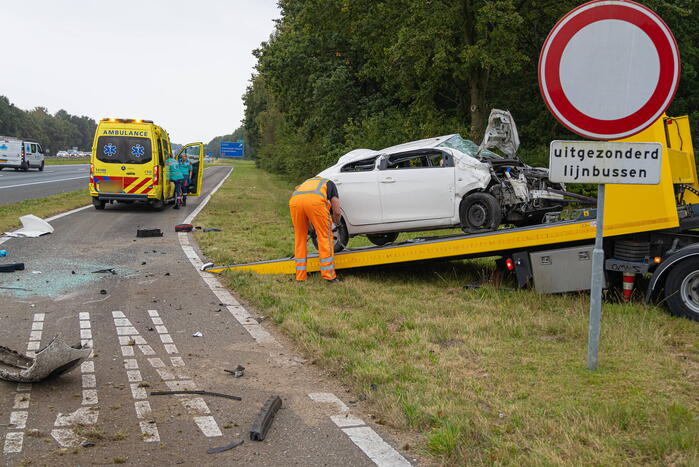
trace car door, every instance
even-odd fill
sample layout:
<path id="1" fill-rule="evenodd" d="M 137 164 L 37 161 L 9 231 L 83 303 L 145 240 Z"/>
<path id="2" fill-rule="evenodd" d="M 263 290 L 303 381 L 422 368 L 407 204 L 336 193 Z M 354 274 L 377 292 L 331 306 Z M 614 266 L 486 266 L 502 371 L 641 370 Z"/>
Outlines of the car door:
<path id="1" fill-rule="evenodd" d="M 204 159 L 203 155 L 204 151 L 204 145 L 200 142 L 188 144 L 182 147 L 178 153 L 176 158 L 179 160 L 181 154 L 186 153 L 189 161 L 192 163 L 192 179 L 189 188 L 189 195 L 194 196 L 199 196 L 201 193 L 202 180 L 203 180 Z"/>
<path id="2" fill-rule="evenodd" d="M 454 169 L 452 155 L 438 150 L 422 150 L 385 156 L 379 165 L 378 179 L 382 210 L 382 218 L 384 223 L 415 221 L 449 218 L 454 216 Z"/>
<path id="3" fill-rule="evenodd" d="M 344 216 L 347 222 L 352 225 L 368 225 L 381 223 L 381 207 L 377 179 L 378 172 L 375 167 L 376 156 L 365 159 L 346 164 L 340 168 L 340 172 L 329 177 L 337 187 Z"/>

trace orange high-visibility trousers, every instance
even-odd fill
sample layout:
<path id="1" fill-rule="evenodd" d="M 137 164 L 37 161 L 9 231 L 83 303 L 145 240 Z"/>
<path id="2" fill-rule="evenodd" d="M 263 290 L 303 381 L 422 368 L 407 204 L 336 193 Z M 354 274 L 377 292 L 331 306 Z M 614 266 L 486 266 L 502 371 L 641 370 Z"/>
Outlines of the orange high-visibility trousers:
<path id="1" fill-rule="evenodd" d="M 331 280 L 336 278 L 334 256 L 334 241 L 332 231 L 332 219 L 330 213 L 330 203 L 326 198 L 314 193 L 293 195 L 289 203 L 291 218 L 294 226 L 295 242 L 296 281 L 302 281 L 307 279 L 307 242 L 309 221 L 313 226 L 317 237 L 321 275 L 323 279 Z"/>

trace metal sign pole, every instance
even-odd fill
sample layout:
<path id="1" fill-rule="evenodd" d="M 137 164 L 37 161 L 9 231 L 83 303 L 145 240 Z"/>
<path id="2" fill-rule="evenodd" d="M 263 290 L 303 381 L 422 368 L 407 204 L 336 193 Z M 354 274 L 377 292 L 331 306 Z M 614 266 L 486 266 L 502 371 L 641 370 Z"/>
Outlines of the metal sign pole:
<path id="1" fill-rule="evenodd" d="M 592 272 L 590 302 L 589 321 L 588 344 L 588 368 L 591 370 L 596 370 L 598 365 L 598 356 L 600 332 L 602 293 L 604 278 L 603 224 L 604 210 L 605 184 L 598 184 L 597 205 L 596 235 L 592 258 Z"/>

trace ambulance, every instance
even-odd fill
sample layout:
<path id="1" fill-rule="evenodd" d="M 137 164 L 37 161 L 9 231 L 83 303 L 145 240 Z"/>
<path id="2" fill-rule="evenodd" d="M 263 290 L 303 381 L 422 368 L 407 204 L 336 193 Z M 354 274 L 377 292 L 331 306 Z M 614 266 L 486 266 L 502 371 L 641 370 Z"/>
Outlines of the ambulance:
<path id="1" fill-rule="evenodd" d="M 168 132 L 149 120 L 125 119 L 103 118 L 98 125 L 94 139 L 91 157 L 89 187 L 94 207 L 100 211 L 109 203 L 146 203 L 157 209 L 163 209 L 166 205 L 174 202 L 174 184 L 169 181 L 166 160 L 172 153 Z M 176 158 L 185 152 L 193 167 L 193 175 L 187 194 L 193 196 L 200 196 L 204 166 L 203 142 L 187 144 L 178 151 Z"/>

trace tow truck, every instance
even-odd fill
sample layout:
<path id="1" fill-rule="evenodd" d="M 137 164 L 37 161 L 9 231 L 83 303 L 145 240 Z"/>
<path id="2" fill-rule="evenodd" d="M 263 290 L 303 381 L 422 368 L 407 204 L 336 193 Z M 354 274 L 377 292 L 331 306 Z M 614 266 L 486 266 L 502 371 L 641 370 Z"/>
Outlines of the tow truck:
<path id="1" fill-rule="evenodd" d="M 638 277 L 649 274 L 650 278 L 644 294 L 646 303 L 660 297 L 672 314 L 699 321 L 699 230 L 699 185 L 688 116 L 672 117 L 663 116 L 646 130 L 622 141 L 632 142 L 660 142 L 663 147 L 663 160 L 659 185 L 607 185 L 604 218 L 605 273 L 607 284 L 623 281 L 624 295 L 629 296 Z M 596 209 L 576 210 L 571 218 L 548 216 L 542 224 L 525 227 L 501 228 L 492 232 L 413 239 L 384 246 L 351 248 L 335 254 L 336 269 L 347 269 L 400 263 L 466 259 L 484 257 L 501 257 L 496 263 L 505 270 L 515 274 L 519 288 L 533 285 L 540 293 L 560 293 L 590 289 L 591 258 L 596 226 Z M 274 260 L 224 266 L 208 265 L 203 269 L 214 274 L 229 270 L 250 271 L 262 274 L 295 274 L 295 263 L 293 257 Z M 319 264 L 317 255 L 309 254 L 308 272 L 319 271 Z"/>

